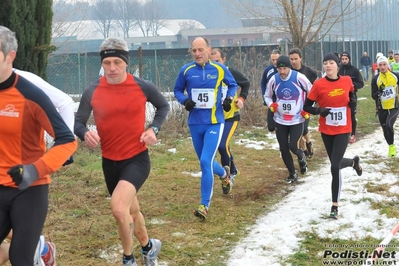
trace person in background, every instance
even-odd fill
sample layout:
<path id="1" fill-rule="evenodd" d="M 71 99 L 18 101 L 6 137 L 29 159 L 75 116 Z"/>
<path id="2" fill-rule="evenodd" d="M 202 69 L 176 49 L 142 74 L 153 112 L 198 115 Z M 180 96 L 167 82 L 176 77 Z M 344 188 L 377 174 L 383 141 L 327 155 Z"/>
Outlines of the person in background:
<path id="1" fill-rule="evenodd" d="M 100 78 L 89 86 L 83 93 L 75 119 L 75 134 L 91 148 L 96 148 L 101 142 L 102 160 L 102 166 L 106 185 L 111 197 L 110 205 L 112 213 L 117 223 L 119 235 L 123 250 L 123 266 L 137 266 L 136 261 L 132 251 L 133 247 L 133 234 L 140 243 L 143 262 L 145 266 L 158 265 L 158 255 L 161 251 L 162 243 L 159 239 L 149 238 L 144 218 L 140 210 L 137 193 L 148 178 L 150 171 L 150 160 L 147 145 L 154 145 L 157 141 L 157 135 L 170 109 L 168 102 L 153 83 L 127 73 L 127 68 L 129 61 L 128 45 L 123 39 L 109 38 L 103 41 L 100 47 L 101 64 L 104 69 L 104 76 Z M 155 116 L 149 127 L 145 129 L 146 119 L 145 113 L 147 101 L 151 103 L 156 109 Z M 92 111 L 97 131 L 89 130 L 86 124 Z"/>
<path id="2" fill-rule="evenodd" d="M 383 131 L 384 137 L 388 145 L 389 145 L 388 154 L 389 157 L 396 157 L 396 147 L 394 143 L 394 124 L 398 116 L 398 95 L 399 75 L 389 70 L 389 62 L 387 58 L 383 56 L 379 57 L 377 62 L 379 69 L 379 73 L 372 79 L 371 84 L 371 96 L 376 102 L 378 118 Z"/>
<path id="3" fill-rule="evenodd" d="M 260 84 L 263 102 L 264 106 L 266 106 L 266 102 L 265 102 L 263 97 L 265 93 L 267 84 L 272 76 L 278 73 L 276 66 L 277 60 L 281 54 L 279 49 L 274 49 L 270 55 L 270 60 L 272 64 L 265 68 L 263 72 Z M 270 132 L 274 132 L 275 128 L 275 123 L 273 118 L 274 114 L 275 113 L 271 112 L 268 108 L 267 115 L 267 125 L 268 129 Z M 274 98 L 275 100 L 275 95 Z"/>
<path id="4" fill-rule="evenodd" d="M 0 104 L 2 111 L 0 117 L 0 147 L 0 193 L 3 197 L 0 201 L 0 244 L 7 237 L 12 229 L 12 239 L 8 253 L 11 264 L 22 266 L 31 266 L 34 262 L 34 258 L 47 213 L 48 205 L 48 189 L 51 182 L 50 174 L 56 171 L 70 158 L 77 147 L 77 142 L 73 134 L 60 115 L 47 95 L 33 83 L 13 71 L 13 62 L 17 53 L 18 43 L 14 32 L 4 26 L 0 26 Z M 55 140 L 54 146 L 46 150 L 44 130 Z M 29 226 L 25 225 L 29 220 Z"/>
<path id="5" fill-rule="evenodd" d="M 339 59 L 332 53 L 327 53 L 323 59 L 323 67 L 326 74 L 324 77 L 314 82 L 311 90 L 306 99 L 303 110 L 314 115 L 319 115 L 319 130 L 327 153 L 331 164 L 331 169 L 332 181 L 331 185 L 332 197 L 332 204 L 329 218 L 338 219 L 338 205 L 340 196 L 342 181 L 342 177 L 340 169 L 347 167 L 353 167 L 358 175 L 362 176 L 362 169 L 359 163 L 360 158 L 356 155 L 353 159 L 343 158 L 348 144 L 348 140 L 351 129 L 351 113 L 349 109 L 356 107 L 356 99 L 354 95 L 354 88 L 352 83 L 352 79 L 348 76 L 339 76 L 338 71 Z M 314 107 L 314 102 L 318 102 L 318 107 Z"/>
<path id="6" fill-rule="evenodd" d="M 222 166 L 214 160 L 223 133 L 225 120 L 224 117 L 224 111 L 229 113 L 237 88 L 237 84 L 231 73 L 225 65 L 210 60 L 211 48 L 208 39 L 201 37 L 196 37 L 191 44 L 191 51 L 194 61 L 184 65 L 180 70 L 174 88 L 174 96 L 180 104 L 184 105 L 186 110 L 189 111 L 188 120 L 188 124 L 194 148 L 200 163 L 202 173 L 201 178 L 201 200 L 198 209 L 194 210 L 194 215 L 202 220 L 207 218 L 213 192 L 214 174 L 218 175 L 221 181 L 223 194 L 229 194 L 232 188 L 230 180 L 230 169 L 228 165 Z M 224 100 L 222 100 L 222 89 L 223 83 L 227 86 L 227 90 Z"/>
<path id="7" fill-rule="evenodd" d="M 281 55 L 277 61 L 277 65 L 278 73 L 270 78 L 264 97 L 265 101 L 271 112 L 273 112 L 276 129 L 276 135 L 283 161 L 287 168 L 289 175 L 285 181 L 288 183 L 293 183 L 297 181 L 298 177 L 291 153 L 295 154 L 298 160 L 301 174 L 305 174 L 307 170 L 306 156 L 299 146 L 299 142 L 302 136 L 304 128 L 304 120 L 309 118 L 309 114 L 302 111 L 304 101 L 312 86 L 309 80 L 303 74 L 291 69 L 290 60 L 288 56 Z M 277 96 L 274 101 L 273 95 Z"/>
<path id="8" fill-rule="evenodd" d="M 379 53 L 376 54 L 376 58 L 375 61 L 372 65 L 372 77 L 375 77 L 378 73 L 379 71 L 377 61 L 379 57 L 384 56 L 383 54 L 379 52 Z"/>
<path id="9" fill-rule="evenodd" d="M 395 53 L 394 57 L 395 61 L 390 64 L 390 68 L 392 72 L 397 73 L 399 73 L 399 53 Z"/>
<path id="10" fill-rule="evenodd" d="M 368 82 L 369 76 L 370 67 L 372 64 L 371 58 L 368 56 L 367 52 L 364 52 L 360 60 L 360 64 L 362 65 L 363 76 L 363 80 Z"/>
<path id="11" fill-rule="evenodd" d="M 389 50 L 388 55 L 388 59 L 389 65 L 395 61 L 394 56 L 394 54 L 393 50 Z"/>
<path id="12" fill-rule="evenodd" d="M 291 69 L 295 70 L 305 75 L 309 81 L 313 84 L 318 77 L 316 71 L 307 66 L 302 63 L 302 54 L 299 48 L 294 48 L 289 51 L 289 56 L 291 65 Z M 311 135 L 309 129 L 308 129 L 310 118 L 305 119 L 303 137 L 301 138 L 300 145 L 305 154 L 309 158 L 313 158 L 314 152 L 313 145 L 311 141 Z"/>
<path id="13" fill-rule="evenodd" d="M 224 112 L 225 122 L 223 133 L 220 142 L 218 150 L 220 154 L 221 158 L 221 164 L 230 166 L 230 180 L 234 180 L 240 173 L 236 166 L 234 162 L 234 158 L 229 145 L 231 139 L 238 125 L 240 118 L 240 111 L 244 106 L 244 101 L 246 100 L 250 86 L 250 82 L 242 73 L 237 70 L 233 68 L 228 67 L 236 82 L 240 88 L 236 93 L 232 101 L 231 110 L 227 112 Z M 225 64 L 226 60 L 226 56 L 224 52 L 219 48 L 213 48 L 211 52 L 210 60 L 223 64 Z M 224 97 L 227 93 L 227 86 L 223 84 L 223 94 L 222 98 L 224 101 Z"/>
<path id="14" fill-rule="evenodd" d="M 338 75 L 343 76 L 349 76 L 351 79 L 354 86 L 354 94 L 353 94 L 357 102 L 357 90 L 363 88 L 364 84 L 363 78 L 360 72 L 356 67 L 351 64 L 351 58 L 348 52 L 344 51 L 341 55 L 341 65 L 339 68 Z M 352 132 L 348 143 L 352 143 L 356 142 L 356 130 L 357 124 L 356 115 L 357 109 L 355 106 L 354 108 L 350 108 L 351 112 Z"/>

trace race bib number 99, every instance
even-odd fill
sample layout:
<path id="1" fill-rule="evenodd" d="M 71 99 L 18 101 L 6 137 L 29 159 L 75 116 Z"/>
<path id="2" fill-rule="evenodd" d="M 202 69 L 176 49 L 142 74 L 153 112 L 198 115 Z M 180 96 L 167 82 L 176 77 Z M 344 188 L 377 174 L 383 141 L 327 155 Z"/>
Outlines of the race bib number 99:
<path id="1" fill-rule="evenodd" d="M 330 112 L 331 113 L 327 116 L 326 117 L 326 125 L 333 126 L 346 126 L 347 124 L 347 107 L 341 107 L 337 108 L 325 107 L 331 109 Z"/>
<path id="2" fill-rule="evenodd" d="M 282 114 L 289 115 L 295 115 L 297 110 L 296 105 L 296 101 L 294 100 L 279 100 L 278 104 L 278 112 Z"/>
<path id="3" fill-rule="evenodd" d="M 213 108 L 215 102 L 214 93 L 214 89 L 210 88 L 209 89 L 205 88 L 193 88 L 191 91 L 192 100 L 197 103 L 196 104 L 195 108 L 205 109 L 209 109 Z"/>

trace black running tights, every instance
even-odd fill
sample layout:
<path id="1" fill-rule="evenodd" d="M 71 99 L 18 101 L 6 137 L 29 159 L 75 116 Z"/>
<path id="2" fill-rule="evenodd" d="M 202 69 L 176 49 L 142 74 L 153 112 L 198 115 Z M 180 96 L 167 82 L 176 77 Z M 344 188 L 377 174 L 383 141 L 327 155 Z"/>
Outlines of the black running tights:
<path id="1" fill-rule="evenodd" d="M 295 168 L 292 156 L 290 151 L 297 156 L 298 159 L 302 160 L 304 157 L 304 153 L 299 147 L 299 142 L 302 136 L 304 124 L 302 123 L 288 126 L 275 123 L 276 129 L 276 135 L 280 148 L 280 150 L 283 161 L 287 168 L 290 174 L 295 173 Z"/>
<path id="2" fill-rule="evenodd" d="M 394 144 L 394 124 L 397 118 L 398 114 L 398 109 L 394 109 L 386 110 L 379 109 L 378 112 L 378 118 L 383 131 L 384 137 L 388 145 Z"/>
<path id="3" fill-rule="evenodd" d="M 331 164 L 332 184 L 331 182 L 332 198 L 332 202 L 337 202 L 339 201 L 342 182 L 341 172 L 340 169 L 353 166 L 353 159 L 343 158 L 347 147 L 349 138 L 349 134 L 327 135 L 322 133 L 321 136 L 327 153 Z"/>

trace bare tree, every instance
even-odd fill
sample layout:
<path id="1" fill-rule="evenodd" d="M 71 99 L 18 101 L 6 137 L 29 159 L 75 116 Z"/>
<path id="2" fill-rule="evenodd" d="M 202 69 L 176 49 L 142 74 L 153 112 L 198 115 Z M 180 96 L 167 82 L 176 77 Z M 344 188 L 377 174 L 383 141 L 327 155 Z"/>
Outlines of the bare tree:
<path id="1" fill-rule="evenodd" d="M 165 26 L 166 22 L 164 14 L 164 10 L 162 1 L 156 0 L 149 0 L 143 3 L 138 0 L 133 1 L 135 6 L 134 10 L 132 10 L 130 14 L 134 20 L 134 25 L 138 27 L 144 36 L 156 36 L 159 34 L 159 30 Z"/>
<path id="2" fill-rule="evenodd" d="M 146 21 L 147 31 L 146 29 L 147 35 L 145 36 L 149 36 L 148 32 L 152 32 L 152 36 L 156 36 L 159 34 L 159 30 L 165 27 L 166 22 L 165 17 L 163 4 L 162 1 L 156 0 L 150 0 L 145 3 L 143 7 L 144 13 L 144 18 Z"/>
<path id="3" fill-rule="evenodd" d="M 114 17 L 114 6 L 115 8 L 114 0 L 97 0 L 94 4 L 91 9 L 91 13 L 92 17 L 95 21 L 95 26 L 98 31 L 104 36 L 104 39 L 109 37 L 110 33 L 110 30 L 112 26 L 112 22 Z"/>
<path id="4" fill-rule="evenodd" d="M 293 46 L 301 49 L 307 46 L 309 43 L 317 41 L 325 37 L 338 22 L 345 16 L 355 11 L 365 0 L 260 0 L 256 1 L 252 0 L 223 0 L 229 2 L 247 18 L 253 18 L 262 19 L 264 26 L 273 28 L 277 31 L 281 31 L 290 32 Z"/>
<path id="5" fill-rule="evenodd" d="M 87 19 L 90 7 L 90 5 L 86 2 L 75 0 L 66 1 L 62 0 L 54 0 L 53 3 L 53 8 L 52 6 L 54 17 L 53 15 L 52 34 L 52 38 L 58 42 L 57 47 L 61 46 L 60 42 L 61 38 L 64 43 L 78 34 L 79 31 L 84 20 Z M 71 22 L 75 21 L 74 26 L 75 27 L 71 28 Z"/>
<path id="6" fill-rule="evenodd" d="M 192 20 L 188 20 L 180 22 L 177 24 L 179 25 L 181 30 L 190 30 L 198 28 L 197 25 L 196 21 Z"/>
<path id="7" fill-rule="evenodd" d="M 124 38 L 128 38 L 129 36 L 129 31 L 135 27 L 137 26 L 136 14 L 138 10 L 141 5 L 139 1 L 135 0 L 115 0 L 115 11 L 116 21 L 119 26 L 122 30 L 124 34 Z"/>

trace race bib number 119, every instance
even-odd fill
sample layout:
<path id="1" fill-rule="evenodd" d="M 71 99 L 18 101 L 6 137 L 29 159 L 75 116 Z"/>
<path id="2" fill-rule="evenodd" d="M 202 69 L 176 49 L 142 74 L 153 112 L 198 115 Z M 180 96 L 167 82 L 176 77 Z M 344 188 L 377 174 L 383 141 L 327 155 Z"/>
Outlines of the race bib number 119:
<path id="1" fill-rule="evenodd" d="M 346 126 L 347 124 L 347 118 L 346 111 L 347 111 L 346 107 L 342 107 L 336 108 L 326 107 L 330 109 L 330 113 L 327 117 L 326 115 L 326 125 L 333 126 Z"/>

